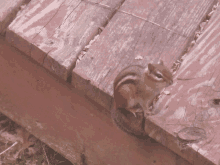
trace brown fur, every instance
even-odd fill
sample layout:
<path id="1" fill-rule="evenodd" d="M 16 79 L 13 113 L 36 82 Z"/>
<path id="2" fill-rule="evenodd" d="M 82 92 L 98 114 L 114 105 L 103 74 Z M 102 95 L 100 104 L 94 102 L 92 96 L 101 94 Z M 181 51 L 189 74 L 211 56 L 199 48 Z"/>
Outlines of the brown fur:
<path id="1" fill-rule="evenodd" d="M 138 65 L 133 65 L 126 68 L 121 71 L 115 79 L 114 84 L 114 103 L 113 107 L 115 115 L 112 116 L 115 122 L 117 120 L 115 116 L 118 111 L 123 109 L 129 113 L 133 114 L 134 117 L 136 117 L 136 114 L 144 113 L 144 116 L 151 115 L 149 108 L 152 104 L 155 97 L 159 94 L 162 89 L 172 84 L 173 78 L 171 73 L 168 68 L 163 65 L 163 61 L 158 64 L 148 64 L 148 69 Z M 142 122 L 138 121 L 140 122 L 136 122 L 140 127 Z M 117 121 L 117 126 L 121 121 Z M 123 127 L 122 124 L 120 124 L 120 127 Z M 132 119 L 135 120 L 135 118 Z"/>

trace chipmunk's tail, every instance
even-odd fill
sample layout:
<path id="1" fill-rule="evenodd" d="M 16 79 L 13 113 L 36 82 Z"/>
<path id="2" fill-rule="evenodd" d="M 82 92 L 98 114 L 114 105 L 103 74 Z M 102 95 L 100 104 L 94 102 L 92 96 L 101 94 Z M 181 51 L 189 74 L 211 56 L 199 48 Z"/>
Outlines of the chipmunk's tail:
<path id="1" fill-rule="evenodd" d="M 143 113 L 137 113 L 137 115 L 136 117 L 131 113 L 125 109 L 115 109 L 114 106 L 111 110 L 111 115 L 112 119 L 116 126 L 126 133 L 133 136 L 140 138 L 145 138 L 146 136 L 144 129 L 145 123 L 145 119 Z"/>

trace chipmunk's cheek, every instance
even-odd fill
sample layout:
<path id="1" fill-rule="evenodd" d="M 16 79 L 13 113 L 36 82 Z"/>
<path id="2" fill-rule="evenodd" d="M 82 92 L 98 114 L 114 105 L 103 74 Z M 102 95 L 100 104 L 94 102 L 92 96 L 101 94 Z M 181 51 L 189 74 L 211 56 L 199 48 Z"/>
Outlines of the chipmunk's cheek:
<path id="1" fill-rule="evenodd" d="M 165 82 L 161 82 L 160 84 L 156 84 L 156 88 L 160 90 L 167 86 L 167 83 Z"/>

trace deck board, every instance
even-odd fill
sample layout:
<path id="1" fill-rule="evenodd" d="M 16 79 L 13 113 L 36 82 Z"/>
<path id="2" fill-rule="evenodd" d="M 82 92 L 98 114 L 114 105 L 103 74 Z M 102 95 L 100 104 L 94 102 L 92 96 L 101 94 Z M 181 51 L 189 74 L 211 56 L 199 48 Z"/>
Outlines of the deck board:
<path id="1" fill-rule="evenodd" d="M 211 100 L 215 99 L 219 99 L 219 84 L 220 80 L 219 76 L 220 64 L 220 56 L 219 52 L 220 48 L 219 40 L 220 36 L 220 10 L 219 6 L 216 12 L 211 19 L 204 32 L 198 39 L 196 44 L 190 53 L 186 55 L 182 64 L 174 79 L 174 84 L 166 89 L 171 95 L 163 95 L 159 103 L 158 108 L 160 111 L 157 115 L 150 117 L 149 120 L 146 124 L 145 130 L 150 136 L 155 138 L 163 144 L 185 158 L 190 162 L 194 162 L 195 165 L 203 164 L 219 164 L 220 160 L 219 156 L 220 154 L 220 132 L 219 128 L 220 122 L 220 106 L 218 101 L 214 102 Z M 188 128 L 186 127 L 199 128 L 205 132 L 206 137 L 197 142 L 191 143 L 189 140 L 190 134 L 186 133 L 185 137 L 187 137 L 186 141 L 187 145 L 184 149 L 177 137 L 177 133 L 181 130 Z M 200 133 L 194 135 L 198 137 L 198 138 L 204 135 Z M 154 130 L 150 128 L 151 126 L 155 128 Z M 166 130 L 164 132 L 160 129 Z M 154 126 L 156 123 L 157 127 Z"/>
<path id="2" fill-rule="evenodd" d="M 8 26 L 15 18 L 17 13 L 23 9 L 30 1 L 31 0 L 10 0 L 4 1 L 6 0 L 0 0 L 0 29 L 0 33 L 1 35 L 5 35 L 6 30 Z"/>
<path id="3" fill-rule="evenodd" d="M 207 13 L 210 11 L 210 6 L 214 6 L 212 5 L 218 1 L 196 0 L 162 0 L 158 1 L 154 0 L 150 0 L 146 1 L 142 0 L 128 0 L 121 6 L 120 10 L 127 13 L 143 19 L 147 21 L 151 22 L 166 29 L 168 29 L 177 33 L 183 36 L 190 37 L 201 21 L 201 20 L 205 18 Z"/>
<path id="4" fill-rule="evenodd" d="M 71 71 L 75 64 L 77 58 L 80 52 L 98 32 L 99 27 L 103 27 L 114 12 L 109 6 L 103 6 L 78 0 L 77 1 L 71 0 L 58 0 L 60 1 L 46 0 L 42 1 L 39 5 L 35 5 L 40 2 L 33 0 L 21 14 L 17 16 L 13 23 L 9 27 L 6 36 L 7 40 L 21 50 L 41 64 L 46 68 L 53 72 L 65 80 L 71 75 Z M 118 0 L 112 4 L 113 6 L 121 1 Z"/>

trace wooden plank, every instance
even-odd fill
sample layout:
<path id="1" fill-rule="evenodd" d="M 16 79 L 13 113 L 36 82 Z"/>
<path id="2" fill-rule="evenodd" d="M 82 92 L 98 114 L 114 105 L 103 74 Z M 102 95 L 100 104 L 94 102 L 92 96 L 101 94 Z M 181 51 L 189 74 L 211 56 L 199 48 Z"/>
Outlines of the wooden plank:
<path id="1" fill-rule="evenodd" d="M 170 94 L 162 97 L 159 101 L 158 109 L 162 110 L 157 115 L 150 117 L 148 122 L 146 124 L 145 130 L 150 136 L 155 138 L 163 144 L 180 155 L 185 158 L 190 162 L 196 165 L 203 164 L 212 164 L 219 165 L 220 161 L 220 133 L 219 126 L 220 122 L 219 99 L 219 85 L 220 79 L 219 75 L 220 65 L 220 46 L 219 42 L 220 36 L 220 9 L 219 7 L 211 21 L 206 28 L 203 34 L 199 37 L 198 41 L 190 53 L 186 55 L 180 68 L 176 75 L 175 74 L 174 84 L 166 89 Z M 181 138 L 178 138 L 178 132 L 181 132 Z"/>
<path id="2" fill-rule="evenodd" d="M 111 98 L 113 91 L 112 87 L 113 81 L 117 74 L 125 67 L 132 64 L 141 64 L 139 65 L 147 66 L 149 62 L 157 62 L 161 58 L 167 66 L 171 67 L 173 63 L 183 51 L 188 41 L 187 38 L 167 29 L 165 29 L 149 22 L 143 21 L 145 20 L 124 13 L 118 12 L 114 16 L 96 41 L 92 45 L 89 50 L 77 64 L 73 71 L 72 78 L 72 84 L 77 88 L 85 92 L 90 97 L 106 108 L 109 109 L 111 105 Z"/>
<path id="3" fill-rule="evenodd" d="M 3 35 L 5 34 L 6 29 L 8 26 L 13 20 L 16 16 L 17 13 L 24 8 L 25 8 L 25 6 L 31 1 L 29 0 L 10 0 L 4 1 L 6 0 L 0 0 L 0 14 L 1 12 L 0 17 L 0 34 Z"/>
<path id="4" fill-rule="evenodd" d="M 128 0 L 121 6 L 120 10 L 127 13 L 143 19 L 149 22 L 151 22 L 166 29 L 168 29 L 177 33 L 183 36 L 190 37 L 193 35 L 194 31 L 198 28 L 198 24 L 202 21 L 211 10 L 212 6 L 217 3 L 217 0 L 162 0 L 158 1 L 154 0 Z"/>
<path id="5" fill-rule="evenodd" d="M 165 162 L 170 165 L 188 165 L 190 164 L 178 156 L 158 143 L 153 142 L 149 139 L 138 140 L 125 134 L 114 126 L 110 118 L 110 115 L 107 110 L 86 98 L 69 84 L 63 80 L 52 74 L 47 70 L 41 66 L 7 43 L 4 39 L 0 38 L 0 75 L 2 78 L 0 82 L 0 111 L 15 121 L 23 126 L 41 140 L 57 151 L 61 153 L 74 164 L 102 165 L 107 164 L 115 165 L 120 164 L 132 165 L 137 164 L 143 165 L 150 164 L 164 165 Z"/>
<path id="6" fill-rule="evenodd" d="M 37 0 L 32 0 L 26 8 L 20 13 L 19 13 L 15 19 L 10 25 L 7 30 L 6 37 L 7 41 L 9 42 L 29 56 L 31 56 L 31 52 L 32 42 L 31 42 L 43 29 L 46 24 L 50 22 L 51 18 L 55 15 L 59 9 L 59 7 L 66 1 L 64 0 L 49 1 L 45 0 L 41 1 Z M 39 59 L 40 59 L 42 52 L 39 56 Z M 40 63 L 41 60 L 37 60 Z M 45 7 L 49 7 L 47 8 L 45 10 Z"/>
<path id="7" fill-rule="evenodd" d="M 98 32 L 99 27 L 103 27 L 114 12 L 108 7 L 86 2 L 79 0 L 59 0 L 55 1 L 51 0 L 44 0 L 40 2 L 37 0 L 33 0 L 25 11 L 18 15 L 11 25 L 10 25 L 6 36 L 7 40 L 31 57 L 48 69 L 56 74 L 65 80 L 71 75 L 72 68 L 73 68 L 80 52 Z M 113 4 L 119 3 L 123 0 L 116 0 Z"/>

